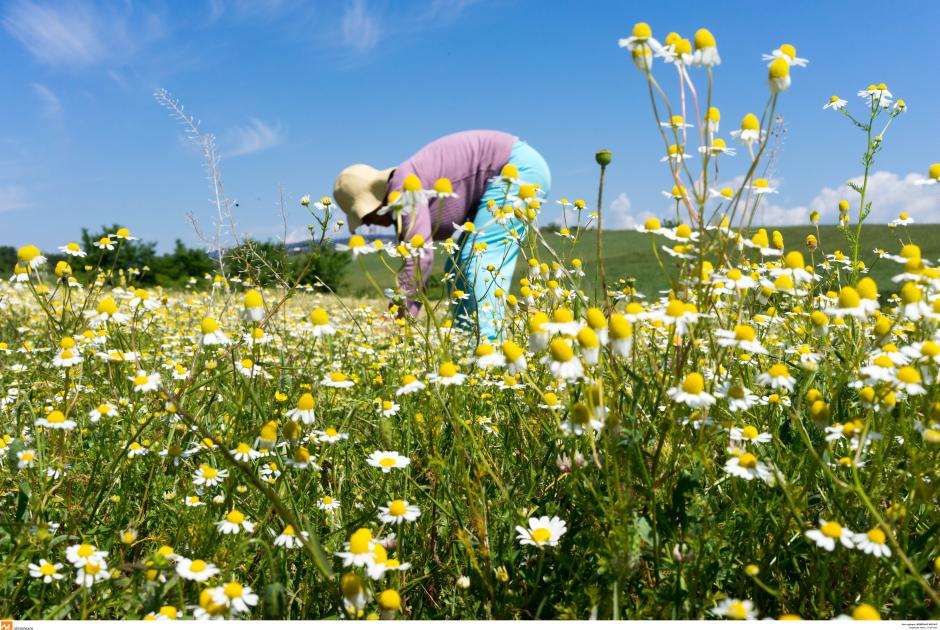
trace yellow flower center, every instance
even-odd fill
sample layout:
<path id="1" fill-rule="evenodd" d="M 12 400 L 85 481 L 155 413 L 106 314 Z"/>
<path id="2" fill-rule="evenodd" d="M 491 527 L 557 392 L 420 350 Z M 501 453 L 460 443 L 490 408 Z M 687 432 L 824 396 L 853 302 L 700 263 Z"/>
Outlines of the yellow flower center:
<path id="1" fill-rule="evenodd" d="M 632 37 L 639 39 L 647 39 L 652 37 L 652 33 L 651 28 L 648 23 L 643 22 L 639 22 L 634 25 L 632 32 Z"/>
<path id="2" fill-rule="evenodd" d="M 757 458 L 753 455 L 749 453 L 743 453 L 739 458 L 739 466 L 743 468 L 756 468 L 758 462 Z"/>
<path id="3" fill-rule="evenodd" d="M 450 362 L 445 362 L 439 366 L 438 371 L 439 376 L 446 378 L 450 378 L 455 376 L 459 372 L 458 367 L 454 363 Z"/>
<path id="4" fill-rule="evenodd" d="M 531 539 L 538 543 L 543 543 L 549 541 L 551 538 L 551 532 L 547 528 L 541 527 L 536 529 L 531 532 Z"/>
<path id="5" fill-rule="evenodd" d="M 880 545 L 885 543 L 886 539 L 886 534 L 878 527 L 871 529 L 866 534 L 869 541 Z"/>
<path id="6" fill-rule="evenodd" d="M 652 231 L 661 229 L 660 221 L 656 218 L 648 218 L 644 223 L 644 229 Z"/>
<path id="7" fill-rule="evenodd" d="M 55 574 L 56 570 L 54 565 L 48 562 L 40 565 L 40 573 L 45 576 L 51 576 Z"/>
<path id="8" fill-rule="evenodd" d="M 789 371 L 786 365 L 781 363 L 777 363 L 769 369 L 768 374 L 773 377 L 776 378 L 789 376 Z"/>
<path id="9" fill-rule="evenodd" d="M 314 400 L 312 395 L 308 393 L 301 394 L 301 396 L 297 404 L 297 408 L 302 411 L 309 411 L 313 409 L 314 405 Z"/>
<path id="10" fill-rule="evenodd" d="M 202 332 L 205 334 L 210 334 L 218 330 L 219 326 L 217 321 L 211 317 L 207 317 L 202 320 L 201 325 Z"/>
<path id="11" fill-rule="evenodd" d="M 759 121 L 757 117 L 753 114 L 749 113 L 742 119 L 741 128 L 742 130 L 746 130 L 755 131 L 759 129 Z"/>
<path id="12" fill-rule="evenodd" d="M 922 300 L 923 294 L 922 290 L 914 282 L 907 282 L 902 287 L 900 291 L 900 296 L 903 303 L 908 304 L 916 303 Z"/>
<path id="13" fill-rule="evenodd" d="M 743 620 L 747 618 L 747 609 L 741 601 L 736 600 L 729 605 L 727 614 L 730 619 L 737 620 Z"/>
<path id="14" fill-rule="evenodd" d="M 692 372 L 682 381 L 682 390 L 687 393 L 693 395 L 697 395 L 702 393 L 704 389 L 704 378 L 699 372 Z"/>
<path id="15" fill-rule="evenodd" d="M 434 182 L 433 187 L 435 191 L 439 193 L 448 194 L 453 193 L 453 189 L 452 184 L 450 180 L 446 178 L 440 178 Z"/>
<path id="16" fill-rule="evenodd" d="M 261 307 L 263 302 L 261 294 L 256 290 L 252 289 L 247 292 L 244 297 L 244 306 L 247 308 L 256 308 Z"/>
<path id="17" fill-rule="evenodd" d="M 409 173 L 405 178 L 402 185 L 404 191 L 413 193 L 421 191 L 422 185 L 420 179 L 413 173 Z"/>
<path id="18" fill-rule="evenodd" d="M 407 506 L 403 500 L 394 500 L 389 506 L 389 512 L 392 516 L 399 517 L 403 516 L 407 510 Z"/>
<path id="19" fill-rule="evenodd" d="M 742 436 L 747 439 L 752 440 L 758 437 L 759 433 L 757 429 L 753 426 L 749 425 L 744 427 L 742 431 Z"/>
<path id="20" fill-rule="evenodd" d="M 771 79 L 781 79 L 786 77 L 789 75 L 790 69 L 789 63 L 783 58 L 777 58 L 770 64 L 769 71 L 769 75 Z"/>
<path id="21" fill-rule="evenodd" d="M 243 586 L 236 582 L 230 582 L 225 585 L 224 590 L 224 594 L 230 599 L 236 599 L 241 597 L 243 593 Z"/>
<path id="22" fill-rule="evenodd" d="M 311 313 L 309 317 L 311 323 L 317 326 L 322 326 L 328 324 L 329 320 L 329 316 L 325 310 L 321 308 L 315 308 Z"/>
<path id="23" fill-rule="evenodd" d="M 898 380 L 907 384 L 916 384 L 921 382 L 921 375 L 916 369 L 910 366 L 904 366 L 898 370 L 897 375 Z"/>
<path id="24" fill-rule="evenodd" d="M 561 339 L 556 339 L 551 342 L 550 349 L 551 355 L 554 360 L 563 363 L 571 360 L 574 355 L 571 346 L 565 341 Z"/>
<path id="25" fill-rule="evenodd" d="M 857 308 L 861 302 L 861 297 L 856 289 L 849 287 L 843 287 L 839 293 L 838 303 L 840 308 Z"/>
<path id="26" fill-rule="evenodd" d="M 829 521 L 820 527 L 820 532 L 824 535 L 830 538 L 837 539 L 841 537 L 842 533 L 842 526 L 837 522 L 833 521 Z"/>
<path id="27" fill-rule="evenodd" d="M 396 466 L 397 461 L 395 458 L 389 457 L 384 457 L 379 460 L 379 466 L 387 468 Z"/>
<path id="28" fill-rule="evenodd" d="M 779 47 L 780 52 L 790 58 L 791 60 L 796 58 L 796 51 L 795 47 L 789 44 L 784 44 Z"/>
<path id="29" fill-rule="evenodd" d="M 349 542 L 349 551 L 352 553 L 357 555 L 369 552 L 372 536 L 371 531 L 367 528 L 360 528 L 351 535 Z"/>

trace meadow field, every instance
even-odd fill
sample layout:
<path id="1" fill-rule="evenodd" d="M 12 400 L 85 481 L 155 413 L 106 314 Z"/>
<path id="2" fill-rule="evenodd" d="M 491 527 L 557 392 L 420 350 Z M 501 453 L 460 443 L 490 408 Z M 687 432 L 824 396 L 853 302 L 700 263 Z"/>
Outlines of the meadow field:
<path id="1" fill-rule="evenodd" d="M 18 619 L 937 619 L 940 604 L 940 229 L 902 211 L 890 226 L 870 225 L 869 173 L 908 107 L 882 84 L 862 85 L 851 103 L 834 96 L 823 112 L 857 129 L 864 173 L 849 198 L 808 213 L 806 227 L 759 226 L 753 222 L 773 186 L 765 167 L 778 109 L 803 62 L 786 43 L 765 56 L 767 93 L 757 96 L 741 122 L 720 121 L 713 81 L 720 59 L 714 34 L 702 28 L 690 40 L 671 33 L 658 42 L 644 22 L 623 39 L 624 64 L 647 95 L 663 145 L 649 148 L 650 159 L 662 162 L 677 225 L 648 219 L 634 231 L 604 233 L 604 211 L 583 203 L 567 236 L 546 234 L 548 198 L 509 162 L 492 180 L 504 197 L 490 208 L 491 220 L 521 252 L 515 280 L 489 268 L 486 280 L 505 285 L 477 305 L 463 292 L 395 285 L 395 270 L 434 252 L 438 265 L 461 244 L 412 234 L 382 245 L 354 235 L 346 245 L 352 259 L 345 291 L 326 296 L 309 272 L 318 260 L 276 268 L 252 247 L 241 247 L 239 273 L 225 263 L 180 287 L 139 286 L 120 256 L 139 237 L 133 225 L 44 251 L 25 238 L 0 290 L 0 617 Z M 423 181 L 413 172 L 387 201 L 393 221 L 451 193 L 452 181 Z M 337 231 L 333 200 L 303 198 L 314 243 Z M 204 150 L 221 218 L 227 207 L 210 141 Z M 718 163 L 741 170 L 736 187 L 712 191 Z M 916 184 L 940 194 L 940 163 L 924 166 Z M 600 192 L 612 153 L 600 149 L 595 157 Z M 477 225 L 459 226 L 475 255 Z M 479 337 L 480 321 L 494 322 L 494 338 Z"/>
<path id="2" fill-rule="evenodd" d="M 615 230 L 603 232 L 604 260 L 608 275 L 614 282 L 631 280 L 637 291 L 654 298 L 657 292 L 669 289 L 668 279 L 661 272 L 653 254 L 648 236 L 633 230 Z M 893 251 L 905 242 L 913 241 L 921 244 L 924 258 L 940 260 L 940 225 L 928 225 L 914 224 L 903 230 L 882 225 L 867 225 L 862 237 L 862 258 L 870 268 L 872 277 L 881 285 L 886 285 L 894 273 L 890 267 L 879 260 L 875 250 Z M 587 270 L 597 269 L 596 248 L 596 233 L 589 229 L 577 243 L 559 236 L 553 231 L 546 231 L 545 239 L 551 248 L 569 258 L 579 258 Z M 781 232 L 786 243 L 795 244 L 803 242 L 808 235 L 817 235 L 824 251 L 831 252 L 846 247 L 837 225 L 806 226 L 767 227 Z M 376 290 L 358 266 L 352 265 L 344 275 L 339 294 L 363 297 L 377 297 Z M 394 285 L 396 266 L 390 269 L 376 258 L 365 258 L 362 267 L 375 278 L 380 286 L 386 287 Z M 517 289 L 519 280 L 527 274 L 527 261 L 520 259 L 513 280 L 512 288 Z M 581 287 L 593 294 L 596 277 L 593 273 L 584 276 Z M 443 274 L 444 256 L 435 260 L 434 273 L 439 276 Z M 540 246 L 538 250 L 540 259 L 545 257 L 545 248 Z"/>

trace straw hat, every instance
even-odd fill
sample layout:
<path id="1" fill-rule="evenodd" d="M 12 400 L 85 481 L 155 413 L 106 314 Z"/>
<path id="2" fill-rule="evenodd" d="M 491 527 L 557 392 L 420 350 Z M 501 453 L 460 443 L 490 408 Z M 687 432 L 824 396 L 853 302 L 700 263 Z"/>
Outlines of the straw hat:
<path id="1" fill-rule="evenodd" d="M 349 230 L 353 231 L 361 225 L 364 217 L 383 206 L 389 181 L 393 168 L 378 170 L 368 164 L 354 164 L 342 170 L 335 180 L 333 194 L 334 199 L 346 215 Z"/>

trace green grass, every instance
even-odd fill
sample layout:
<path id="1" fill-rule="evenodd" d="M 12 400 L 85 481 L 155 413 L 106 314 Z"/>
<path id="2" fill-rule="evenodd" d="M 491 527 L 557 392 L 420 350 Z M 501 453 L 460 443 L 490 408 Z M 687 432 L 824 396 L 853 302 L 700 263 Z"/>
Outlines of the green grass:
<path id="1" fill-rule="evenodd" d="M 634 278 L 637 290 L 653 298 L 658 291 L 669 287 L 653 255 L 647 235 L 630 230 L 605 232 L 604 237 L 605 266 L 609 286 L 618 286 L 623 279 Z M 896 254 L 902 241 L 912 240 L 921 246 L 923 257 L 929 260 L 940 258 L 940 225 L 917 225 L 906 230 L 892 229 L 885 225 L 864 225 L 860 249 L 866 262 L 871 268 L 871 275 L 881 287 L 890 286 L 890 277 L 897 273 L 898 265 L 889 261 L 879 261 L 873 250 L 880 248 Z M 546 240 L 555 251 L 564 258 L 579 257 L 587 276 L 582 280 L 582 287 L 591 294 L 596 278 L 596 238 L 593 230 L 582 234 L 578 242 L 572 247 L 571 242 L 552 233 L 546 233 Z M 349 267 L 342 294 L 359 296 L 374 296 L 376 292 L 362 270 L 367 270 L 381 287 L 394 286 L 394 276 L 376 256 L 367 256 Z M 816 253 L 816 262 L 822 261 L 824 255 L 840 249 L 848 254 L 849 246 L 836 226 L 819 226 L 819 248 Z M 814 226 L 791 226 L 778 228 L 783 235 L 787 249 L 799 249 L 810 259 L 805 243 L 806 235 L 817 233 Z M 519 279 L 526 270 L 524 263 L 519 262 L 513 283 L 513 290 L 517 290 Z M 439 276 L 443 271 L 444 256 L 436 255 L 433 273 Z M 665 265 L 670 268 L 674 260 L 660 250 Z M 657 236 L 657 245 L 668 244 L 668 240 Z"/>

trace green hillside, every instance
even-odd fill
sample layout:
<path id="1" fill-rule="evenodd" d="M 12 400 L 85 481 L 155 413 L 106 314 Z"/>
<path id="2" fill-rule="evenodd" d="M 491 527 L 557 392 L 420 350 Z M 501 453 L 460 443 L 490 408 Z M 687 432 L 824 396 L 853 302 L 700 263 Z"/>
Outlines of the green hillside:
<path id="1" fill-rule="evenodd" d="M 615 285 L 619 279 L 634 278 L 638 290 L 650 296 L 667 286 L 651 250 L 648 236 L 631 230 L 605 232 L 603 243 L 608 284 Z M 889 286 L 891 276 L 897 273 L 898 265 L 889 261 L 879 261 L 873 252 L 877 247 L 895 253 L 899 250 L 902 239 L 907 240 L 905 231 L 891 228 L 885 225 L 866 225 L 863 230 L 862 241 L 863 258 L 872 269 L 872 276 L 880 286 Z M 375 256 L 367 256 L 351 264 L 346 275 L 346 283 L 342 293 L 360 296 L 374 296 L 376 292 L 361 269 L 367 270 L 382 287 L 393 286 L 394 277 Z M 596 261 L 594 232 L 584 233 L 571 254 L 571 242 L 552 234 L 547 234 L 546 239 L 555 251 L 580 258 L 586 273 L 582 286 L 587 291 L 592 291 L 595 278 Z M 940 258 L 940 225 L 915 225 L 907 229 L 914 243 L 920 244 L 925 259 L 934 260 Z M 838 249 L 848 251 L 848 245 L 835 226 L 820 226 L 819 231 L 820 248 L 816 255 L 819 262 L 822 252 L 828 254 Z M 806 254 L 805 239 L 808 234 L 817 232 L 813 226 L 779 227 L 788 249 L 798 248 Z M 439 277 L 443 268 L 443 256 L 436 256 L 434 274 Z M 521 263 L 517 268 L 512 290 L 518 288 L 518 280 L 526 267 Z M 674 264 L 674 260 L 661 251 L 664 265 Z M 657 237 L 657 244 L 667 244 L 668 240 Z"/>

